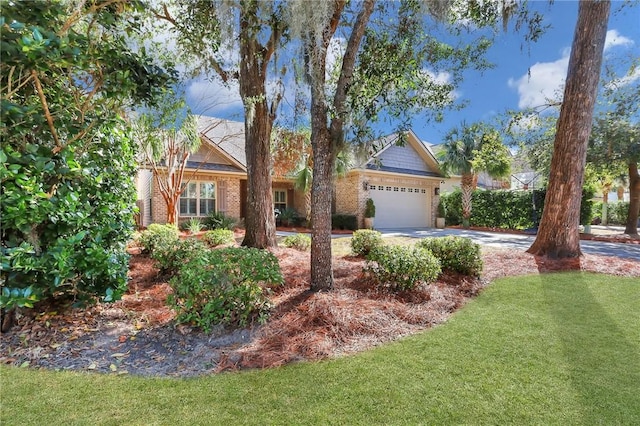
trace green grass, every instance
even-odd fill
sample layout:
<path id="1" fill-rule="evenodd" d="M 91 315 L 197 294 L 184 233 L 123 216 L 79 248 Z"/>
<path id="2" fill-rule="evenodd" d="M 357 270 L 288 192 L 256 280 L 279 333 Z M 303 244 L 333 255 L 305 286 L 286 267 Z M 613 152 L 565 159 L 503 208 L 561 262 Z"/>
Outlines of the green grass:
<path id="1" fill-rule="evenodd" d="M 103 424 L 107 425 L 168 424 L 260 424 L 537 424 L 552 425 L 595 424 L 640 424 L 640 281 L 593 274 L 565 273 L 551 275 L 520 277 L 498 280 L 442 326 L 358 355 L 315 363 L 303 363 L 270 370 L 230 373 L 195 379 L 155 379 L 80 373 L 42 371 L 1 367 L 1 425 Z"/>

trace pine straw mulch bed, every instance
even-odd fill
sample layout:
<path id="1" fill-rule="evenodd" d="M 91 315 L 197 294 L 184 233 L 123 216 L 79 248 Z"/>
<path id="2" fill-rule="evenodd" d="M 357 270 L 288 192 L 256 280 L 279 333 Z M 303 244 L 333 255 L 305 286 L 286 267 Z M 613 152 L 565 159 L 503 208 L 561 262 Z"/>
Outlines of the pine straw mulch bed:
<path id="1" fill-rule="evenodd" d="M 110 305 L 99 305 L 87 310 L 46 307 L 23 312 L 10 332 L 2 335 L 0 342 L 0 362 L 24 367 L 105 372 L 115 374 L 186 377 L 238 369 L 272 367 L 303 360 L 315 360 L 355 353 L 420 331 L 441 323 L 493 280 L 499 277 L 567 270 L 583 270 L 625 276 L 640 277 L 640 262 L 604 256 L 586 255 L 578 259 L 557 261 L 536 257 L 523 252 L 484 247 L 485 274 L 479 279 L 460 276 L 444 276 L 437 282 L 416 290 L 395 295 L 373 290 L 371 283 L 362 272 L 364 260 L 347 256 L 334 258 L 335 291 L 319 293 L 309 292 L 309 254 L 289 249 L 274 249 L 285 277 L 285 285 L 272 294 L 275 309 L 267 325 L 232 330 L 219 327 L 209 335 L 182 325 L 177 327 L 172 323 L 173 315 L 164 302 L 171 289 L 147 256 L 133 255 L 130 266 L 130 289 L 122 300 Z"/>

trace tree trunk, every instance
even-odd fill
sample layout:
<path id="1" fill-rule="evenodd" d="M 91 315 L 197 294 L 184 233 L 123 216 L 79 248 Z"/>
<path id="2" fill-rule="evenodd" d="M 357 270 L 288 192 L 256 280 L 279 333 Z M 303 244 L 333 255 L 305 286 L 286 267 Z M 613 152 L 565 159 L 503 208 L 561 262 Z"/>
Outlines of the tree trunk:
<path id="1" fill-rule="evenodd" d="M 331 227 L 331 190 L 333 179 L 334 157 L 332 151 L 332 139 L 326 125 L 316 127 L 318 134 L 312 136 L 314 157 L 312 189 L 311 224 L 312 228 L 311 265 L 311 291 L 317 291 L 328 290 L 332 289 L 334 280 L 332 266 Z M 312 120 L 323 119 L 319 114 L 312 112 Z M 323 115 L 326 121 L 326 111 Z"/>
<path id="2" fill-rule="evenodd" d="M 537 255 L 558 258 L 577 257 L 581 255 L 579 229 L 580 208 L 588 139 L 591 131 L 593 113 L 597 91 L 610 8 L 610 0 L 580 2 L 577 22 L 568 69 L 563 101 L 557 127 L 548 188 L 546 195 L 543 213 L 536 239 L 527 252 Z"/>
<path id="3" fill-rule="evenodd" d="M 601 214 L 602 216 L 602 225 L 608 225 L 608 197 L 609 193 L 611 190 L 611 185 L 604 185 L 603 188 L 603 197 L 602 210 Z"/>
<path id="4" fill-rule="evenodd" d="M 270 138 L 272 124 L 275 117 L 269 111 L 265 87 L 266 79 L 266 71 L 264 49 L 259 43 L 257 32 L 260 27 L 257 1 L 253 0 L 242 3 L 240 21 L 240 93 L 245 109 L 245 148 L 247 163 L 247 206 L 245 220 L 246 233 L 242 245 L 257 248 L 276 247 L 275 222 L 273 206 L 271 167 Z"/>
<path id="5" fill-rule="evenodd" d="M 464 173 L 461 180 L 462 198 L 462 207 L 463 225 L 465 228 L 469 228 L 469 223 L 472 210 L 472 199 L 473 187 L 474 175 L 470 173 Z"/>
<path id="6" fill-rule="evenodd" d="M 638 235 L 638 218 L 640 214 L 640 174 L 638 168 L 638 163 L 630 163 L 628 167 L 629 175 L 629 182 L 630 200 L 627 223 L 626 222 L 625 234 L 634 235 Z"/>

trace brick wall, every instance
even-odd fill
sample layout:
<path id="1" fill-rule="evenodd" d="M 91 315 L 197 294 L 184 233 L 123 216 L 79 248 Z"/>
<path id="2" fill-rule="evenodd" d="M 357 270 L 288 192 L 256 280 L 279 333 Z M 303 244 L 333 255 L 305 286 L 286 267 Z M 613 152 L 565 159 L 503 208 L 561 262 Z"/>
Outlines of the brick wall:
<path id="1" fill-rule="evenodd" d="M 190 181 L 212 181 L 217 183 L 224 181 L 226 184 L 226 208 L 225 215 L 236 219 L 240 218 L 240 178 L 235 177 L 219 176 L 208 174 L 198 174 Z M 159 192 L 157 183 L 154 180 L 152 195 L 152 223 L 166 223 L 168 217 L 166 204 L 160 192 Z M 218 207 L 222 205 L 221 200 L 218 199 L 217 203 Z M 219 191 L 217 195 L 219 199 Z"/>

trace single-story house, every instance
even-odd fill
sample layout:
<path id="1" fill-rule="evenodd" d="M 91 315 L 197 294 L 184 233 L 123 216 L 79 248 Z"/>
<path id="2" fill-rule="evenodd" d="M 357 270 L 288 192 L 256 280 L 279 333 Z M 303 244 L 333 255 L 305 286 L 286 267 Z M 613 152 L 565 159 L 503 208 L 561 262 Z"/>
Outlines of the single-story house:
<path id="1" fill-rule="evenodd" d="M 429 148 L 411 131 L 407 131 L 403 144 L 398 143 L 400 139 L 399 134 L 393 134 L 376 141 L 374 154 L 336 180 L 334 207 L 334 213 L 356 215 L 359 226 L 363 226 L 364 207 L 367 199 L 372 197 L 376 207 L 375 228 L 435 227 L 435 214 L 439 198 L 440 184 L 443 178 L 438 162 Z M 198 125 L 202 141 L 200 150 L 189 157 L 185 177 L 191 179 L 181 197 L 178 209 L 179 220 L 183 221 L 193 217 L 205 217 L 212 211 L 221 212 L 230 217 L 243 218 L 246 210 L 247 186 L 244 123 L 209 117 L 200 116 Z M 155 184 L 152 173 L 147 170 L 140 170 L 138 177 L 138 205 L 141 211 L 141 223 L 144 227 L 151 223 L 165 223 L 167 218 L 166 205 Z M 274 208 L 281 210 L 292 207 L 303 217 L 305 208 L 305 193 L 295 189 L 293 179 L 274 179 L 272 185 Z"/>

